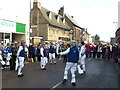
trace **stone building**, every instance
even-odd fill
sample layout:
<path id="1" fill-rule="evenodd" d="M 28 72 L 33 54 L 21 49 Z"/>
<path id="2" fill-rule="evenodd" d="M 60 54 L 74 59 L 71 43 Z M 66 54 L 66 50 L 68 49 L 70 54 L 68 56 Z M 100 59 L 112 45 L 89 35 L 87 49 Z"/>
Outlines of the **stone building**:
<path id="1" fill-rule="evenodd" d="M 113 44 L 111 45 L 116 44 L 116 38 L 115 37 L 111 37 L 110 40 L 110 44 Z"/>
<path id="2" fill-rule="evenodd" d="M 86 31 L 83 27 L 81 34 L 82 32 L 81 37 L 81 41 L 84 41 L 86 43 L 90 43 L 91 40 L 90 40 L 92 37 L 88 32 L 86 28 Z M 91 38 L 89 37 L 91 36 Z"/>
<path id="3" fill-rule="evenodd" d="M 79 25 L 74 19 L 74 17 L 67 14 L 65 14 L 65 18 L 68 23 L 70 26 L 71 28 L 72 26 L 73 34 L 72 39 L 78 42 L 78 44 L 81 40 L 81 37 L 83 30 Z"/>
<path id="4" fill-rule="evenodd" d="M 64 41 L 68 41 L 72 40 L 72 33 L 69 32 L 73 29 L 68 25 L 68 23 L 66 21 L 65 17 L 63 15 L 59 15 L 62 14 L 60 10 L 60 12 L 61 13 L 57 14 L 43 7 L 42 7 L 40 2 L 33 2 L 33 8 L 31 9 L 30 16 L 30 26 L 31 30 L 30 37 L 30 42 L 36 44 L 37 44 L 42 41 L 57 41 L 62 39 Z"/>
<path id="5" fill-rule="evenodd" d="M 120 48 L 120 28 L 118 28 L 116 32 L 116 39 L 117 45 L 118 43 Z"/>

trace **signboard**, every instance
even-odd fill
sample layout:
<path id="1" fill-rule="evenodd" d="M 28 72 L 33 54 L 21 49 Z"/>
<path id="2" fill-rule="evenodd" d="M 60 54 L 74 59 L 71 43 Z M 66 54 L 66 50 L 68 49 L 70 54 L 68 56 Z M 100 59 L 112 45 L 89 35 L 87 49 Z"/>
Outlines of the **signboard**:
<path id="1" fill-rule="evenodd" d="M 25 24 L 17 23 L 16 24 L 16 32 L 21 33 L 25 33 L 26 27 L 26 25 Z"/>
<path id="2" fill-rule="evenodd" d="M 37 28 L 37 25 L 31 25 L 31 28 Z"/>
<path id="3" fill-rule="evenodd" d="M 4 32 L 2 31 L 7 32 L 16 32 L 16 23 L 15 22 L 11 22 L 6 20 L 0 20 L 0 32 Z"/>

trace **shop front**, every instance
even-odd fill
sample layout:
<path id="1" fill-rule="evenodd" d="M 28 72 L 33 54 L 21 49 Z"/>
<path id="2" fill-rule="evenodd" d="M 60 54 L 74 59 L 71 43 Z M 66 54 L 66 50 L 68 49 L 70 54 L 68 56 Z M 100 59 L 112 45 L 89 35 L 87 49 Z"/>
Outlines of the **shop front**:
<path id="1" fill-rule="evenodd" d="M 11 43 L 14 41 L 17 41 L 18 42 L 22 40 L 25 40 L 25 26 L 27 25 L 19 23 L 18 23 L 11 21 L 0 19 L 0 41 L 4 43 L 4 44 Z"/>

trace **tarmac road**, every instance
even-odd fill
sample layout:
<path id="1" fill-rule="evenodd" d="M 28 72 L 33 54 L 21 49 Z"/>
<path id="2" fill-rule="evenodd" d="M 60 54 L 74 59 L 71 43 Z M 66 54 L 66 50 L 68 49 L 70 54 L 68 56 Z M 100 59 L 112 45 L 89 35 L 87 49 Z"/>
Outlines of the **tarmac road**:
<path id="1" fill-rule="evenodd" d="M 25 76 L 23 77 L 17 77 L 17 72 L 15 71 L 11 71 L 8 69 L 2 71 L 2 87 L 5 88 L 48 88 L 52 90 L 52 89 L 59 88 L 118 88 L 118 87 L 120 88 L 119 84 L 120 85 L 119 81 L 120 79 L 118 76 L 120 76 L 120 74 L 117 66 L 112 60 L 108 61 L 103 60 L 93 59 L 89 58 L 91 59 L 86 59 L 86 73 L 83 75 L 79 75 L 77 71 L 76 72 L 76 85 L 77 86 L 73 87 L 70 82 L 71 78 L 71 74 L 69 72 L 69 78 L 66 85 L 61 84 L 61 82 L 63 79 L 63 75 L 65 64 L 60 60 L 57 61 L 57 64 L 51 64 L 53 65 L 47 64 L 47 67 L 46 65 L 47 70 L 41 70 L 39 65 L 41 64 L 38 62 L 31 63 L 25 64 L 24 71 L 23 71 Z"/>

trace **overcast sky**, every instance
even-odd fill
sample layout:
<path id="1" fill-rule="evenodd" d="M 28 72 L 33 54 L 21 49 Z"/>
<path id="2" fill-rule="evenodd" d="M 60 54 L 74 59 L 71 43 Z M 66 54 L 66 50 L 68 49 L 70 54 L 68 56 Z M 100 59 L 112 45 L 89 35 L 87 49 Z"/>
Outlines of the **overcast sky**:
<path id="1" fill-rule="evenodd" d="M 116 24 L 112 22 L 117 22 L 118 20 L 118 1 L 120 0 L 38 0 L 41 2 L 42 6 L 54 12 L 58 13 L 58 11 L 60 7 L 64 6 L 65 12 L 66 13 L 72 16 L 74 16 L 74 18 L 82 28 L 87 28 L 88 32 L 92 35 L 98 34 L 99 35 L 100 35 L 101 40 L 108 41 L 110 40 L 110 37 L 114 37 L 115 35 L 116 28 Z M 30 0 L 4 0 L 0 0 L 0 16 L 1 18 L 13 21 L 17 21 L 23 23 L 28 24 L 29 17 L 30 4 Z M 32 1 L 34 0 L 31 0 Z"/>

